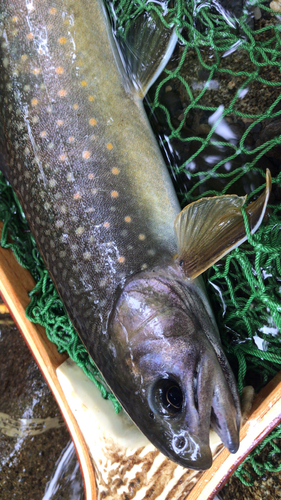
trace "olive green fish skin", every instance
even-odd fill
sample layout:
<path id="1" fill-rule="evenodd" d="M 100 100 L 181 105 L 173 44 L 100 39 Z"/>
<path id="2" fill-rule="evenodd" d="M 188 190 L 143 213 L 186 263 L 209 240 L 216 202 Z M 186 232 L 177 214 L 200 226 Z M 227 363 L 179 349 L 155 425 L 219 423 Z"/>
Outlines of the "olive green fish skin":
<path id="1" fill-rule="evenodd" d="M 2 35 L 2 113 L 10 167 L 5 173 L 18 194 L 46 263 L 67 306 L 69 302 L 75 321 L 79 321 L 79 328 L 91 329 L 97 318 L 105 317 L 111 305 L 112 293 L 126 276 L 171 257 L 177 252 L 172 222 L 180 209 L 156 143 L 152 135 L 144 113 L 124 90 L 122 80 L 116 66 L 99 2 L 34 2 L 27 7 L 24 2 L 2 3 Z M 93 308 L 97 315 L 93 320 Z"/>
<path id="2" fill-rule="evenodd" d="M 177 250 L 173 224 L 180 209 L 172 184 L 139 100 L 126 93 L 114 57 L 110 41 L 110 34 L 100 1 L 58 1 L 36 0 L 32 2 L 4 0 L 0 7 L 1 55 L 0 84 L 2 132 L 0 166 L 17 193 L 48 269 L 62 298 L 67 311 L 88 351 L 125 408 L 140 428 L 161 451 L 181 465 L 199 469 L 211 466 L 211 457 L 208 442 L 210 420 L 217 427 L 226 445 L 233 450 L 237 449 L 240 413 L 234 379 L 219 345 L 218 334 L 199 282 L 187 283 L 178 265 L 170 265 Z M 157 383 L 171 378 L 182 389 L 183 407 L 177 415 L 164 414 L 157 404 Z M 140 318 L 138 335 L 134 334 L 139 316 L 124 315 L 128 305 L 139 308 Z M 177 301 L 186 306 L 181 325 L 173 307 Z M 136 301 L 133 288 L 143 287 L 143 302 Z M 163 296 L 158 289 L 164 273 L 168 282 Z M 158 324 L 150 320 L 157 317 L 157 311 L 161 312 Z M 192 398 L 199 401 L 199 414 Z M 145 303 L 149 289 L 150 304 Z M 198 343 L 194 332 L 198 325 Z M 222 400 L 228 401 L 225 409 L 221 404 Z M 200 355 L 206 364 L 199 364 Z M 127 323 L 132 318 L 135 326 Z"/>

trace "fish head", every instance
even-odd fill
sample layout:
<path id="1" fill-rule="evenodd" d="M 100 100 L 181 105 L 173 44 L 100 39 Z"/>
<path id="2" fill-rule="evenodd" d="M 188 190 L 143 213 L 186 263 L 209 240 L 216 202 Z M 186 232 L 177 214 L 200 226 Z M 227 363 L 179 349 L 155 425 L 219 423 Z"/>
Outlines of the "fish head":
<path id="1" fill-rule="evenodd" d="M 164 274 L 156 270 L 145 273 L 129 281 L 119 296 L 111 322 L 111 342 L 114 338 L 114 351 L 119 363 L 118 375 L 112 387 L 124 408 L 140 429 L 160 451 L 181 466 L 204 471 L 212 465 L 212 457 L 209 441 L 210 425 L 214 428 L 229 451 L 236 453 L 239 444 L 240 410 L 235 380 L 221 347 L 217 329 L 209 306 L 200 286 L 188 282 L 171 268 Z"/>

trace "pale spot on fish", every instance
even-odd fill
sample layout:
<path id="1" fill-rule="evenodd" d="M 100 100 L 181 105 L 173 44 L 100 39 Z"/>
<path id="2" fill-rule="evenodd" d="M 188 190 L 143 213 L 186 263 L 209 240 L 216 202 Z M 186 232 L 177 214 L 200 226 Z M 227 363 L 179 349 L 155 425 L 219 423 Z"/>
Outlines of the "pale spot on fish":
<path id="1" fill-rule="evenodd" d="M 74 182 L 74 178 L 73 173 L 68 173 L 67 176 L 67 181 L 70 182 Z"/>
<path id="2" fill-rule="evenodd" d="M 41 137 L 44 138 L 47 136 L 47 131 L 42 131 L 40 134 Z"/>
<path id="3" fill-rule="evenodd" d="M 97 189 L 95 188 L 91 190 L 91 192 L 94 196 L 97 192 Z"/>
<path id="4" fill-rule="evenodd" d="M 103 280 L 100 280 L 99 285 L 102 289 L 103 288 L 106 286 L 107 282 L 107 280 L 106 279 L 102 279 Z"/>
<path id="5" fill-rule="evenodd" d="M 95 175 L 92 173 L 91 172 L 88 176 L 88 180 L 89 179 L 91 180 L 95 178 Z"/>
<path id="6" fill-rule="evenodd" d="M 51 15 L 55 15 L 57 11 L 57 9 L 55 8 L 51 8 L 50 7 L 49 12 Z"/>
<path id="7" fill-rule="evenodd" d="M 152 256 L 156 255 L 154 254 L 156 253 L 154 249 L 149 249 L 147 252 L 148 255 Z"/>
<path id="8" fill-rule="evenodd" d="M 65 97 L 67 95 L 67 91 L 64 89 L 62 89 L 58 91 L 58 95 L 61 97 Z"/>
<path id="9" fill-rule="evenodd" d="M 83 151 L 82 155 L 83 159 L 87 159 L 86 160 L 90 158 L 91 154 L 91 152 L 89 151 Z"/>
<path id="10" fill-rule="evenodd" d="M 32 123 L 36 124 L 37 122 L 38 124 L 39 118 L 38 116 L 34 116 L 32 119 Z"/>
<path id="11" fill-rule="evenodd" d="M 84 228 L 80 226 L 81 227 L 78 227 L 75 231 L 76 234 L 78 235 L 82 235 L 84 232 Z"/>
<path id="12" fill-rule="evenodd" d="M 44 205 L 44 207 L 47 211 L 48 210 L 50 209 L 50 205 L 47 201 Z"/>
<path id="13" fill-rule="evenodd" d="M 95 126 L 97 123 L 96 119 L 92 118 L 89 120 L 89 124 L 92 126 Z"/>
<path id="14" fill-rule="evenodd" d="M 120 172 L 120 171 L 117 167 L 113 167 L 112 170 L 111 170 L 114 175 L 118 175 Z"/>
<path id="15" fill-rule="evenodd" d="M 131 223 L 132 220 L 130 216 L 126 216 L 124 219 L 126 223 Z"/>
<path id="16" fill-rule="evenodd" d="M 62 120 L 57 120 L 56 122 L 58 126 L 62 126 L 64 123 L 64 121 Z"/>
<path id="17" fill-rule="evenodd" d="M 31 100 L 31 105 L 34 107 L 38 105 L 38 99 L 34 98 Z"/>
<path id="18" fill-rule="evenodd" d="M 115 191 L 111 191 L 111 196 L 112 198 L 116 198 L 120 195 L 119 194 L 118 192 L 114 190 Z"/>
<path id="19" fill-rule="evenodd" d="M 67 207 L 64 205 L 63 204 L 60 208 L 61 213 L 65 214 L 67 211 Z"/>
<path id="20" fill-rule="evenodd" d="M 94 243 L 95 241 L 94 235 L 93 237 L 92 235 L 89 239 L 90 243 Z"/>
<path id="21" fill-rule="evenodd" d="M 67 155 L 64 153 L 60 155 L 59 158 L 60 161 L 66 161 L 67 159 Z"/>
<path id="22" fill-rule="evenodd" d="M 17 23 L 18 21 L 18 17 L 17 16 L 13 16 L 12 18 L 12 22 Z"/>
<path id="23" fill-rule="evenodd" d="M 79 109 L 79 106 L 76 102 L 73 106 L 74 111 L 75 110 Z"/>
<path id="24" fill-rule="evenodd" d="M 123 230 L 122 232 L 121 230 L 121 236 L 125 237 L 128 233 L 128 231 L 127 230 Z"/>
<path id="25" fill-rule="evenodd" d="M 143 270 L 147 269 L 148 265 L 147 267 L 147 264 L 143 264 L 141 267 L 141 270 Z"/>
<path id="26" fill-rule="evenodd" d="M 56 74 L 61 75 L 64 73 L 64 69 L 60 66 L 56 68 L 55 69 Z"/>
<path id="27" fill-rule="evenodd" d="M 125 261 L 125 257 L 124 256 L 120 256 L 118 259 L 119 264 L 120 263 L 124 263 Z"/>
<path id="28" fill-rule="evenodd" d="M 57 220 L 55 224 L 57 228 L 61 228 L 63 225 L 63 221 L 61 220 Z"/>
<path id="29" fill-rule="evenodd" d="M 59 38 L 58 41 L 60 44 L 65 44 L 67 41 L 66 37 L 63 36 Z"/>
<path id="30" fill-rule="evenodd" d="M 112 212 L 116 211 L 116 207 L 115 206 L 111 206 L 110 209 Z"/>
<path id="31" fill-rule="evenodd" d="M 92 256 L 93 255 L 89 252 L 85 252 L 83 255 L 84 260 L 90 260 Z"/>
<path id="32" fill-rule="evenodd" d="M 48 143 L 47 147 L 49 148 L 47 149 L 51 149 L 50 150 L 54 148 L 54 144 L 55 143 L 52 142 Z"/>
<path id="33" fill-rule="evenodd" d="M 39 75 L 41 73 L 41 69 L 39 68 L 34 68 L 32 72 L 34 75 Z"/>
<path id="34" fill-rule="evenodd" d="M 57 181 L 55 179 L 51 179 L 49 182 L 50 187 L 55 187 L 57 183 Z"/>
<path id="35" fill-rule="evenodd" d="M 32 40 L 34 38 L 34 34 L 30 32 L 30 34 L 29 32 L 26 36 L 28 40 Z"/>
<path id="36" fill-rule="evenodd" d="M 138 238 L 140 238 L 138 239 L 142 241 L 145 240 L 146 236 L 145 235 L 141 233 L 141 235 L 140 233 Z"/>
<path id="37" fill-rule="evenodd" d="M 107 143 L 107 149 L 112 150 L 113 149 L 113 145 L 111 143 Z"/>
<path id="38" fill-rule="evenodd" d="M 78 191 L 76 194 L 75 193 L 73 197 L 76 201 L 77 200 L 81 199 L 81 195 Z"/>

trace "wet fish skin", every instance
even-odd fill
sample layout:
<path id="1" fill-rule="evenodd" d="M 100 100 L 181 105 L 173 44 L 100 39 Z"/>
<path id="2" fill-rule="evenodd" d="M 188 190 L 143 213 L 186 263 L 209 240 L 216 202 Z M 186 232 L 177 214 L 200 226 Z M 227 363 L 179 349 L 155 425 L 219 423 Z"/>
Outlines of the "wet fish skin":
<path id="1" fill-rule="evenodd" d="M 120 366 L 118 377 L 113 383 L 112 388 L 119 393 L 125 409 L 141 429 L 149 429 L 156 447 L 171 459 L 186 467 L 201 470 L 209 468 L 213 462 L 209 445 L 209 434 L 210 422 L 231 452 L 235 453 L 239 446 L 240 407 L 235 380 L 221 347 L 218 329 L 206 295 L 204 287 L 200 280 L 188 282 L 178 268 L 172 265 L 143 272 L 129 281 L 118 299 L 114 313 L 111 319 L 107 360 L 113 365 Z M 166 395 L 168 390 L 175 387 L 179 405 L 178 409 L 167 403 Z"/>
<path id="2" fill-rule="evenodd" d="M 198 469 L 209 468 L 211 461 L 208 439 L 210 422 L 216 427 L 226 445 L 233 451 L 237 450 L 240 420 L 239 400 L 233 376 L 221 348 L 217 328 L 200 280 L 188 280 L 175 257 L 178 248 L 173 225 L 180 208 L 170 179 L 139 99 L 124 90 L 123 81 L 115 63 L 109 26 L 105 22 L 103 6 L 99 0 L 93 2 L 64 0 L 26 2 L 5 0 L 1 4 L 0 24 L 2 37 L 0 74 L 2 138 L 2 169 L 18 195 L 48 269 L 62 298 L 67 311 L 85 346 L 125 409 L 150 440 L 165 454 L 183 466 Z M 172 387 L 165 385 L 171 380 Z"/>

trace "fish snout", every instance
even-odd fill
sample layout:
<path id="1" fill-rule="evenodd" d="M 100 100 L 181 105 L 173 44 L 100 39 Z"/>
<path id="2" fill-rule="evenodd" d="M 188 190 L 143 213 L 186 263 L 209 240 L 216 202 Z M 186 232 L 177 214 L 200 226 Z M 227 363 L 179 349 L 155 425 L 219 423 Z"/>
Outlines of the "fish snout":
<path id="1" fill-rule="evenodd" d="M 198 428 L 196 433 L 201 432 L 200 429 L 208 425 L 212 427 L 219 436 L 221 440 L 231 453 L 236 453 L 239 447 L 240 414 L 239 399 L 236 390 L 236 385 L 231 383 L 233 377 L 231 372 L 225 373 L 222 368 L 213 349 L 208 350 L 208 351 L 201 361 L 198 376 L 197 389 L 198 411 Z M 227 361 L 225 359 L 224 370 L 228 367 Z"/>

